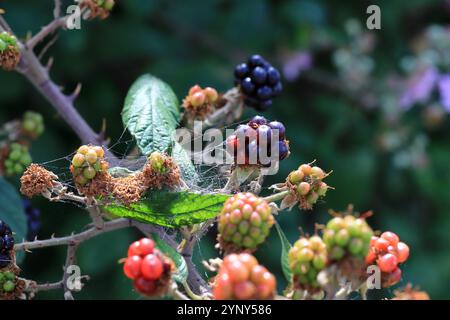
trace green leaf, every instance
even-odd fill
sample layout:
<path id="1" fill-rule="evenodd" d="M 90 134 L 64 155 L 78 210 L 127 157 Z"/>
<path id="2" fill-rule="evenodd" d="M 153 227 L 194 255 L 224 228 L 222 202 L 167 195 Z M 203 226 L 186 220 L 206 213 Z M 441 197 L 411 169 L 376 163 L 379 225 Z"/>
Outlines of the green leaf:
<path id="1" fill-rule="evenodd" d="M 154 151 L 165 152 L 172 142 L 173 134 L 178 124 L 180 113 L 178 100 L 175 94 L 168 84 L 157 78 L 151 75 L 147 74 L 138 78 L 131 87 L 126 97 L 122 114 L 122 120 L 124 125 L 135 139 L 139 148 L 144 155 L 148 155 Z"/>
<path id="2" fill-rule="evenodd" d="M 174 262 L 176 267 L 176 272 L 172 276 L 175 281 L 182 283 L 187 280 L 188 272 L 187 265 L 183 256 L 179 253 L 172 247 L 169 245 L 155 233 L 151 236 L 155 242 L 158 249 L 162 252 Z"/>
<path id="3" fill-rule="evenodd" d="M 292 275 L 291 271 L 289 267 L 288 258 L 288 253 L 291 247 L 291 245 L 280 226 L 277 221 L 275 225 L 277 230 L 277 231 L 280 238 L 282 247 L 281 256 L 281 264 L 283 273 L 288 283 L 291 283 L 292 279 Z"/>
<path id="4" fill-rule="evenodd" d="M 143 222 L 174 228 L 182 226 L 196 224 L 207 220 L 216 217 L 221 210 L 224 202 L 228 199 L 229 195 L 217 194 L 202 194 L 185 191 L 179 192 L 159 191 L 149 192 L 148 197 L 128 207 L 113 205 L 105 206 L 104 210 L 109 213 L 121 217 L 129 218 Z"/>
<path id="5" fill-rule="evenodd" d="M 19 194 L 13 186 L 3 178 L 0 176 L 0 219 L 8 224 L 11 228 L 14 234 L 15 241 L 18 243 L 25 239 L 27 234 L 28 228 L 26 215 L 24 209 L 21 198 Z M 23 257 L 23 255 L 17 255 L 17 262 L 18 264 Z"/>
<path id="6" fill-rule="evenodd" d="M 177 163 L 181 170 L 183 178 L 183 180 L 191 183 L 196 184 L 198 179 L 198 175 L 193 164 L 189 155 L 183 148 L 179 143 L 175 143 L 172 152 L 172 156 L 176 164 Z"/>

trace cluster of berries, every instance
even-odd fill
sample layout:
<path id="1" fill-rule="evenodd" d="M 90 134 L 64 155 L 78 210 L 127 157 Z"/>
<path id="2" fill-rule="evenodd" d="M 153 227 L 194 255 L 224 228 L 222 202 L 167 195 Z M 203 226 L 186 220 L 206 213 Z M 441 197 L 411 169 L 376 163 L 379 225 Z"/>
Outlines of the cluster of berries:
<path id="1" fill-rule="evenodd" d="M 194 86 L 190 88 L 189 93 L 183 101 L 183 106 L 190 117 L 194 119 L 204 120 L 214 109 L 219 97 L 217 90 L 211 87 L 207 87 L 203 89 L 198 85 L 194 85 Z"/>
<path id="2" fill-rule="evenodd" d="M 312 166 L 309 164 L 302 164 L 298 169 L 290 173 L 287 179 L 287 184 L 296 196 L 300 204 L 301 208 L 306 210 L 311 209 L 313 205 L 317 202 L 319 198 L 325 196 L 326 193 L 329 187 L 326 183 L 322 181 L 327 175 L 319 166 Z"/>
<path id="3" fill-rule="evenodd" d="M 240 254 L 231 254 L 225 257 L 218 273 L 215 279 L 214 284 L 213 293 L 216 300 L 263 300 L 273 298 L 276 291 L 276 277 L 263 266 L 259 265 L 257 259 L 249 253 L 242 253 Z"/>
<path id="4" fill-rule="evenodd" d="M 317 274 L 326 267 L 327 261 L 327 248 L 322 239 L 319 236 L 315 235 L 309 238 L 303 236 L 298 240 L 295 243 L 291 248 L 288 254 L 288 258 L 289 266 L 293 274 L 294 286 L 301 289 L 312 290 L 320 288 L 317 279 Z"/>
<path id="5" fill-rule="evenodd" d="M 26 199 L 22 200 L 27 219 L 28 229 L 27 239 L 32 241 L 36 237 L 41 225 L 40 214 L 40 210 L 32 206 L 30 200 Z"/>
<path id="6" fill-rule="evenodd" d="M 27 146 L 14 142 L 9 145 L 8 151 L 8 155 L 4 161 L 4 168 L 6 175 L 11 176 L 17 174 L 22 174 L 26 167 L 30 165 L 32 160 Z"/>
<path id="7" fill-rule="evenodd" d="M 229 136 L 226 141 L 227 151 L 233 155 L 235 164 L 240 165 L 253 165 L 270 166 L 271 162 L 285 159 L 289 154 L 289 144 L 285 136 L 286 131 L 284 126 L 281 122 L 275 121 L 270 122 L 265 118 L 261 116 L 255 116 L 246 124 L 238 126 L 233 135 Z"/>
<path id="8" fill-rule="evenodd" d="M 373 231 L 367 223 L 365 219 L 361 217 L 357 218 L 352 215 L 347 215 L 344 217 L 335 217 L 328 222 L 323 233 L 323 239 L 327 247 L 329 254 L 329 258 L 332 260 L 338 261 L 347 256 L 354 257 L 363 260 L 366 256 L 368 252 L 371 239 L 373 235 Z"/>
<path id="9" fill-rule="evenodd" d="M 382 272 L 382 281 L 384 287 L 388 287 L 397 283 L 401 280 L 402 273 L 398 265 L 405 262 L 409 256 L 409 247 L 405 243 L 401 242 L 398 236 L 392 232 L 388 231 L 381 234 L 380 237 L 373 236 L 370 242 L 370 246 L 366 258 L 366 264 L 371 265 L 375 263 L 379 267 Z"/>
<path id="10" fill-rule="evenodd" d="M 16 284 L 17 278 L 15 273 L 10 271 L 6 271 L 4 272 L 0 272 L 0 296 L 4 296 L 5 294 L 9 294 L 13 292 L 16 288 Z"/>
<path id="11" fill-rule="evenodd" d="M 85 7 L 89 8 L 90 13 L 89 18 L 92 19 L 98 17 L 101 19 L 106 19 L 109 15 L 110 12 L 113 8 L 115 4 L 115 0 L 81 0 L 80 2 L 80 6 L 81 8 L 85 8 Z"/>
<path id="12" fill-rule="evenodd" d="M 8 266 L 11 262 L 12 260 L 11 255 L 12 257 L 12 252 L 14 245 L 14 240 L 11 229 L 8 225 L 1 220 L 0 221 L 0 268 L 4 268 Z"/>
<path id="13" fill-rule="evenodd" d="M 166 257 L 157 249 L 156 250 L 154 241 L 148 238 L 142 238 L 141 240 L 133 242 L 129 247 L 128 252 L 128 256 L 125 260 L 123 268 L 125 275 L 134 281 L 134 288 L 140 293 L 147 296 L 154 296 L 163 294 L 167 291 L 170 281 L 171 274 L 174 267 L 172 261 Z"/>
<path id="14" fill-rule="evenodd" d="M 231 197 L 225 202 L 218 221 L 219 241 L 222 248 L 225 252 L 237 252 L 243 250 L 254 251 L 259 245 L 263 243 L 269 234 L 271 228 L 275 222 L 275 220 L 271 212 L 271 208 L 267 202 L 251 193 L 239 193 Z"/>
<path id="15" fill-rule="evenodd" d="M 108 163 L 104 159 L 104 152 L 103 148 L 99 146 L 83 145 L 77 151 L 72 160 L 72 165 L 71 163 L 70 169 L 73 175 L 75 181 L 78 186 L 83 186 L 95 178 L 98 173 L 106 172 L 108 168 Z"/>
<path id="16" fill-rule="evenodd" d="M 264 58 L 259 55 L 254 55 L 249 58 L 247 62 L 237 65 L 234 72 L 235 80 L 234 79 L 235 85 L 239 87 L 244 97 L 245 104 L 254 108 L 259 111 L 267 110 L 272 104 L 272 99 L 277 96 L 282 92 L 282 85 L 279 71 L 267 62 Z"/>
<path id="17" fill-rule="evenodd" d="M 41 135 L 43 132 L 45 128 L 43 118 L 41 114 L 36 112 L 30 111 L 28 111 L 24 113 L 24 114 L 21 126 L 22 128 L 23 133 L 29 136 L 34 139 Z"/>
<path id="18" fill-rule="evenodd" d="M 0 33 L 0 67 L 7 71 L 13 70 L 19 62 L 20 58 L 20 53 L 18 45 L 15 36 L 5 31 Z"/>

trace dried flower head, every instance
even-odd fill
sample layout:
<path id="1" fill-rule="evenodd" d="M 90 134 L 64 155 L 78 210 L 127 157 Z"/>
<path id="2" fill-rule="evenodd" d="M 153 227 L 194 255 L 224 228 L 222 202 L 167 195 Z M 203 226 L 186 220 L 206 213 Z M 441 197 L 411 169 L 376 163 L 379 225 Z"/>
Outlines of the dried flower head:
<path id="1" fill-rule="evenodd" d="M 30 198 L 35 195 L 44 193 L 49 192 L 56 183 L 56 181 L 58 178 L 53 172 L 49 171 L 42 167 L 36 164 L 31 164 L 24 173 L 20 179 L 21 185 L 20 189 L 21 193 Z"/>

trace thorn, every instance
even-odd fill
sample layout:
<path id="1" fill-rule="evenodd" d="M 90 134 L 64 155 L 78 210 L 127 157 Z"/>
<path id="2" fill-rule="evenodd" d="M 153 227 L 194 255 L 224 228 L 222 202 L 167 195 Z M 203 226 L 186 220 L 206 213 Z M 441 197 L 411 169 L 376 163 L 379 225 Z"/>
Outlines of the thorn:
<path id="1" fill-rule="evenodd" d="M 82 88 L 82 84 L 80 83 L 78 83 L 75 89 L 72 94 L 68 96 L 68 99 L 72 102 L 78 97 L 80 93 Z"/>
<path id="2" fill-rule="evenodd" d="M 47 65 L 46 63 L 46 68 L 48 72 L 49 72 L 53 65 L 54 59 L 55 58 L 51 57 L 48 59 Z"/>

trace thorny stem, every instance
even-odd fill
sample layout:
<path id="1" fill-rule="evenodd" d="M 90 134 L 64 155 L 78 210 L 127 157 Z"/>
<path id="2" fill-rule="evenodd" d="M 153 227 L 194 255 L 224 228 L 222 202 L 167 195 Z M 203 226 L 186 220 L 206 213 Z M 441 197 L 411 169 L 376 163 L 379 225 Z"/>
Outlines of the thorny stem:
<path id="1" fill-rule="evenodd" d="M 271 202 L 275 202 L 281 200 L 289 194 L 290 192 L 291 191 L 287 190 L 262 198 L 269 203 Z"/>

